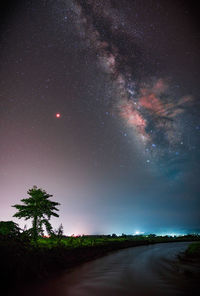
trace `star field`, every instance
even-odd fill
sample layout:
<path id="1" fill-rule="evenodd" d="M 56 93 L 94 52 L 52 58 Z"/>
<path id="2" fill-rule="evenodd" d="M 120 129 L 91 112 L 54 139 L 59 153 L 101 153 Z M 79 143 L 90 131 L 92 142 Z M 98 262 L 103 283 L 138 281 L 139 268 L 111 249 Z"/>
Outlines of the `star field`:
<path id="1" fill-rule="evenodd" d="M 116 0 L 91 0 L 33 1 L 26 0 L 2 6 L 0 38 L 1 42 L 0 95 L 0 135 L 1 139 L 0 170 L 2 194 L 2 220 L 9 220 L 12 215 L 10 204 L 18 202 L 19 198 L 25 195 L 28 188 L 35 184 L 52 193 L 62 206 L 60 218 L 67 233 L 129 233 L 138 228 L 142 231 L 155 231 L 159 229 L 195 229 L 199 227 L 199 153 L 200 130 L 199 113 L 199 59 L 200 39 L 195 8 L 186 1 L 178 1 Z"/>

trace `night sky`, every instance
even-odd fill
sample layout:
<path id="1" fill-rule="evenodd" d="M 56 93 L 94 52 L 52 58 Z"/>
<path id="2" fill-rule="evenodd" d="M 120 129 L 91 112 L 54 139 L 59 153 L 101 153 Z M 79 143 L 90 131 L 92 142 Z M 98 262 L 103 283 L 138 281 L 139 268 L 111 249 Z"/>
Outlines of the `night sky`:
<path id="1" fill-rule="evenodd" d="M 0 216 L 2 220 L 13 220 L 23 226 L 25 223 L 11 217 L 16 210 L 10 206 L 26 196 L 26 191 L 35 184 L 53 195 L 54 200 L 60 202 L 60 218 L 51 219 L 55 228 L 62 222 L 65 234 L 132 233 L 136 231 L 161 233 L 172 232 L 180 233 L 200 230 L 200 198 L 199 194 L 200 174 L 200 110 L 199 106 L 200 50 L 200 35 L 197 8 L 185 1 L 177 0 L 44 0 L 20 1 L 1 1 L 0 52 L 0 177 L 1 199 Z"/>

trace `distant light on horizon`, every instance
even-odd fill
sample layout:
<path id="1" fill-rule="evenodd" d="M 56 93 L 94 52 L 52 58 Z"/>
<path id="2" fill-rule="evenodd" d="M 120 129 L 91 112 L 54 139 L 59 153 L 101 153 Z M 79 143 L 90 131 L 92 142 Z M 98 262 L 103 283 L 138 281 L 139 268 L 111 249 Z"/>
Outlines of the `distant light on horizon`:
<path id="1" fill-rule="evenodd" d="M 56 118 L 60 118 L 61 116 L 61 114 L 60 113 L 56 113 Z"/>
<path id="2" fill-rule="evenodd" d="M 173 237 L 178 236 L 183 236 L 187 234 L 185 233 L 162 233 L 160 234 L 156 234 L 159 236 L 169 236 Z"/>
<path id="3" fill-rule="evenodd" d="M 135 235 L 137 235 L 141 234 L 141 232 L 137 230 L 136 232 L 135 230 Z"/>

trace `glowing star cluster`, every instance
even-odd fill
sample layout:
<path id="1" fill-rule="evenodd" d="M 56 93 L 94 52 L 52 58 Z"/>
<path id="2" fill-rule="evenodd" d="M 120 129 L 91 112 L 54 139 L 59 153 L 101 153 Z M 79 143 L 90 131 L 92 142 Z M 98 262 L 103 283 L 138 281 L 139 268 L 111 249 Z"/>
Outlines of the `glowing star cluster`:
<path id="1" fill-rule="evenodd" d="M 119 107 L 119 115 L 127 122 L 128 126 L 135 128 L 137 131 L 147 138 L 148 138 L 148 136 L 145 131 L 146 124 L 146 120 L 141 116 L 135 107 L 133 102 L 131 101 L 127 101 Z"/>

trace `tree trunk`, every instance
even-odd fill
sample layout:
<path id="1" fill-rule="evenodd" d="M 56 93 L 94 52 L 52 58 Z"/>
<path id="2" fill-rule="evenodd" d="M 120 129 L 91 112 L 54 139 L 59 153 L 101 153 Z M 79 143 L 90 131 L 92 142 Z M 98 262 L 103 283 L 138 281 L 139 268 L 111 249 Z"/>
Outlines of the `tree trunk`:
<path id="1" fill-rule="evenodd" d="M 38 235 L 37 222 L 37 216 L 35 216 L 33 220 L 33 239 L 36 244 L 37 242 Z"/>

